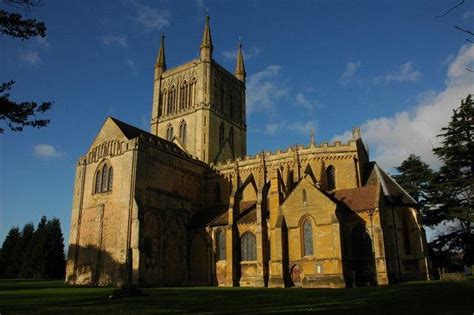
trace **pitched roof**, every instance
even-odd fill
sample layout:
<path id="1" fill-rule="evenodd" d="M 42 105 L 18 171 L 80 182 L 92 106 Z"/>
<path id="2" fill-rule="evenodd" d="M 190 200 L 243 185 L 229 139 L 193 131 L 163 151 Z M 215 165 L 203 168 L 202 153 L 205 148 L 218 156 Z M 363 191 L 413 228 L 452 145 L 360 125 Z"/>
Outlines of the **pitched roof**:
<path id="1" fill-rule="evenodd" d="M 347 206 L 354 211 L 358 211 L 372 209 L 376 208 L 378 206 L 377 201 L 377 185 L 369 185 L 367 186 L 350 189 L 339 190 L 334 192 L 333 197 Z"/>
<path id="2" fill-rule="evenodd" d="M 381 185 L 384 197 L 389 203 L 411 205 L 417 205 L 417 203 L 393 178 L 379 167 L 375 162 L 371 162 L 367 183 L 368 185 L 377 183 Z"/>
<path id="3" fill-rule="evenodd" d="M 220 205 L 212 207 L 203 209 L 192 218 L 190 226 L 193 227 L 204 227 L 208 225 L 213 226 L 224 225 L 228 225 L 228 205 Z"/>
<path id="4" fill-rule="evenodd" d="M 240 204 L 240 216 L 238 220 L 237 219 L 237 223 L 243 224 L 248 223 L 255 223 L 257 219 L 256 208 L 256 201 L 242 201 Z"/>

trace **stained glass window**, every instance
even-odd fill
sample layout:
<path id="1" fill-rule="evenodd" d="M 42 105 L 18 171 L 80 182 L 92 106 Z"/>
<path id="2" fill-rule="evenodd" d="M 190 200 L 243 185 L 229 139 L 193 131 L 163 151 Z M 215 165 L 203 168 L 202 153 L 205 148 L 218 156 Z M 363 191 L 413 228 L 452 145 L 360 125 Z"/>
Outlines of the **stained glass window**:
<path id="1" fill-rule="evenodd" d="M 314 254 L 313 247 L 313 234 L 311 221 L 307 218 L 303 223 L 303 250 L 304 256 L 311 256 Z"/>
<path id="2" fill-rule="evenodd" d="M 255 261 L 256 259 L 256 238 L 254 234 L 250 232 L 245 232 L 241 239 L 241 257 L 242 261 Z"/>
<path id="3" fill-rule="evenodd" d="M 217 246 L 217 260 L 226 260 L 226 246 L 225 231 L 221 230 L 219 230 L 217 234 L 216 240 Z"/>

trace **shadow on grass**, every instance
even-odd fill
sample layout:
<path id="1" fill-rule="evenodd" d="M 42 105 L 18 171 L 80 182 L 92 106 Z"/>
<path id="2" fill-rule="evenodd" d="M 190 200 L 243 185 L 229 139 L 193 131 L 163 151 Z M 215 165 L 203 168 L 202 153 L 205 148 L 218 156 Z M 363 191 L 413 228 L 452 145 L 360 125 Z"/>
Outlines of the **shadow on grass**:
<path id="1" fill-rule="evenodd" d="M 4 281 L 0 282 L 0 313 L 21 312 L 68 313 L 115 313 L 120 311 L 146 313 L 168 312 L 203 313 L 241 313 L 248 312 L 255 313 L 280 312 L 287 313 L 300 312 L 347 313 L 351 314 L 372 313 L 397 314 L 404 313 L 437 314 L 441 313 L 458 314 L 471 314 L 474 309 L 474 281 L 450 282 L 416 282 L 390 286 L 347 289 L 269 289 L 201 287 L 185 288 L 149 288 L 144 291 L 150 296 L 108 300 L 107 297 L 115 288 L 99 288 L 67 286 L 58 281 Z"/>

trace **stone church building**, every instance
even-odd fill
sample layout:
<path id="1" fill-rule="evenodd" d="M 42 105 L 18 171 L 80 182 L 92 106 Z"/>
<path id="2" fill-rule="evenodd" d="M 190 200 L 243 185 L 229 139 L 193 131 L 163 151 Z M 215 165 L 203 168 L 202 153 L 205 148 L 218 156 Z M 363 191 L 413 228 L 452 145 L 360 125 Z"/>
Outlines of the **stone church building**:
<path id="1" fill-rule="evenodd" d="M 300 287 L 348 287 L 356 285 L 373 285 L 428 278 L 426 244 L 417 204 L 395 181 L 374 162 L 370 160 L 358 129 L 354 128 L 352 140 L 345 144 L 340 142 L 302 145 L 275 152 L 264 151 L 254 156 L 247 156 L 245 88 L 246 76 L 241 46 L 238 50 L 235 71 L 231 73 L 215 62 L 208 16 L 198 58 L 171 69 L 167 69 L 163 37 L 155 65 L 151 123 L 150 133 L 111 117 L 107 119 L 85 155 L 80 158 L 76 168 L 66 280 L 70 284 L 164 286 L 207 285 L 217 286 Z"/>

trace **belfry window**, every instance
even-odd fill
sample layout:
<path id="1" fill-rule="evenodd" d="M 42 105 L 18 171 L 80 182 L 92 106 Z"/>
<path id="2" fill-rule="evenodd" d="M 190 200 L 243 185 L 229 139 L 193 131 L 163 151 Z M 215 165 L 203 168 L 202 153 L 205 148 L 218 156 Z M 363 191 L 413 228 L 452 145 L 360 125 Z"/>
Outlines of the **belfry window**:
<path id="1" fill-rule="evenodd" d="M 180 129 L 180 139 L 183 144 L 185 144 L 186 140 L 186 131 L 187 125 L 186 127 L 186 123 L 184 120 L 181 122 Z"/>
<path id="2" fill-rule="evenodd" d="M 113 168 L 107 163 L 106 163 L 102 165 L 104 166 L 100 166 L 96 172 L 95 177 L 94 189 L 94 193 L 100 193 L 112 191 L 113 183 Z"/>
<path id="3" fill-rule="evenodd" d="M 173 128 L 171 124 L 169 125 L 168 126 L 167 131 L 166 138 L 168 141 L 172 141 L 173 139 Z"/>
<path id="4" fill-rule="evenodd" d="M 256 259 L 256 238 L 254 234 L 250 232 L 245 232 L 241 238 L 241 260 L 244 261 L 255 261 Z"/>
<path id="5" fill-rule="evenodd" d="M 334 166 L 330 165 L 326 170 L 327 184 L 327 188 L 328 190 L 332 190 L 336 188 L 336 172 Z"/>
<path id="6" fill-rule="evenodd" d="M 234 131 L 233 127 L 231 127 L 229 133 L 229 143 L 231 147 L 232 150 L 234 146 Z"/>
<path id="7" fill-rule="evenodd" d="M 221 146 L 224 142 L 225 132 L 224 124 L 222 123 L 221 123 L 219 131 L 219 143 Z"/>
<path id="8" fill-rule="evenodd" d="M 226 260 L 226 244 L 225 231 L 223 230 L 219 230 L 216 235 L 216 243 L 217 259 L 218 261 L 222 260 Z"/>
<path id="9" fill-rule="evenodd" d="M 302 190 L 303 204 L 306 205 L 307 205 L 307 194 L 305 189 Z"/>
<path id="10" fill-rule="evenodd" d="M 314 254 L 313 245 L 313 234 L 312 225 L 310 219 L 305 219 L 302 224 L 303 230 L 303 256 L 311 256 Z"/>

